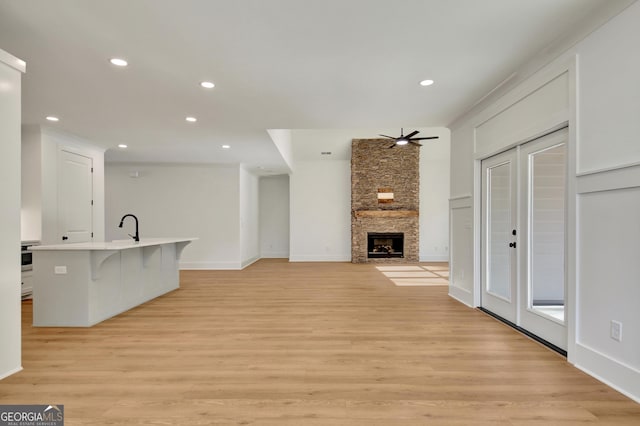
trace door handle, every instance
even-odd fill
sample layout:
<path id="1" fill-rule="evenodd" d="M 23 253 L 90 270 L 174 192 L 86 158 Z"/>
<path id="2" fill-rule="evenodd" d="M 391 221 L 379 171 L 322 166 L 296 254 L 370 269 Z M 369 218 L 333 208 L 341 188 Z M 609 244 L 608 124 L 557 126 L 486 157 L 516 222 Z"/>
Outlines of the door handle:
<path id="1" fill-rule="evenodd" d="M 509 247 L 514 248 L 516 248 L 516 242 L 511 242 L 513 243 L 509 243 Z"/>
<path id="2" fill-rule="evenodd" d="M 67 236 L 62 236 L 62 240 L 64 241 L 69 239 L 68 238 Z"/>

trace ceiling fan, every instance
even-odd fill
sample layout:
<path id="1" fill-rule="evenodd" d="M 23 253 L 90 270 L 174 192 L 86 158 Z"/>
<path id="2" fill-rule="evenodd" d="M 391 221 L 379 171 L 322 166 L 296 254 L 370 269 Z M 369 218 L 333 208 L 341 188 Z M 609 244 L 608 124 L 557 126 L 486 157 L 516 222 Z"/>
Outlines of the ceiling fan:
<path id="1" fill-rule="evenodd" d="M 420 132 L 416 130 L 406 135 L 403 134 L 403 128 L 401 128 L 401 135 L 398 137 L 394 137 L 380 134 L 379 136 L 382 136 L 386 138 L 392 139 L 396 142 L 387 148 L 392 148 L 398 145 L 406 145 L 409 143 L 419 146 L 423 145 L 415 141 L 421 140 L 436 139 L 440 137 L 436 136 L 425 137 L 417 138 L 412 137 L 416 135 Z"/>

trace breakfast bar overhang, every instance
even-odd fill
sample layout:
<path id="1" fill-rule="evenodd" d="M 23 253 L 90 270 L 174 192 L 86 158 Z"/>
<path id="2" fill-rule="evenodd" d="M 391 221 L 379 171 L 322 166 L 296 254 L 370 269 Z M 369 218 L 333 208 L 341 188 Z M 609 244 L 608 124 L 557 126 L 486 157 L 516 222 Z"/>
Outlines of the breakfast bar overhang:
<path id="1" fill-rule="evenodd" d="M 34 279 L 33 298 L 33 326 L 74 327 L 89 327 L 155 298 L 179 288 L 179 259 L 184 248 L 197 238 L 150 238 L 139 241 L 125 240 L 106 242 L 95 242 L 32 246 Z"/>

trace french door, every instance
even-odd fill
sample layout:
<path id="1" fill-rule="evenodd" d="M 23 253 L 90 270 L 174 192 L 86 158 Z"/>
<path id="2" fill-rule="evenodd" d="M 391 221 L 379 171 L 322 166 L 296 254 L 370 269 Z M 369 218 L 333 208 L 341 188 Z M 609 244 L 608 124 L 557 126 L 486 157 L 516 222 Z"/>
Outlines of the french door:
<path id="1" fill-rule="evenodd" d="M 566 351 L 567 334 L 565 319 L 565 297 L 566 291 L 565 252 L 566 158 L 567 129 L 566 128 L 487 159 L 482 162 L 482 306 L 486 309 Z"/>
<path id="2" fill-rule="evenodd" d="M 515 249 L 517 245 L 517 149 L 513 149 L 482 161 L 482 186 L 483 192 L 482 225 L 482 291 L 481 298 L 483 307 L 488 310 L 513 323 L 517 323 L 517 259 Z"/>

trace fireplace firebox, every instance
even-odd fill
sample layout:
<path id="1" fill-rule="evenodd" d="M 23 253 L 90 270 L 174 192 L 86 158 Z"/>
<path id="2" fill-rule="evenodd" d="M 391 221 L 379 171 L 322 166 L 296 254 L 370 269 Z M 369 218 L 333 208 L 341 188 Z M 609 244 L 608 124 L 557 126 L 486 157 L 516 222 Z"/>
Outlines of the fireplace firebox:
<path id="1" fill-rule="evenodd" d="M 403 249 L 404 251 L 404 233 L 370 233 L 367 234 L 368 244 L 368 258 L 403 258 L 404 256 Z"/>

